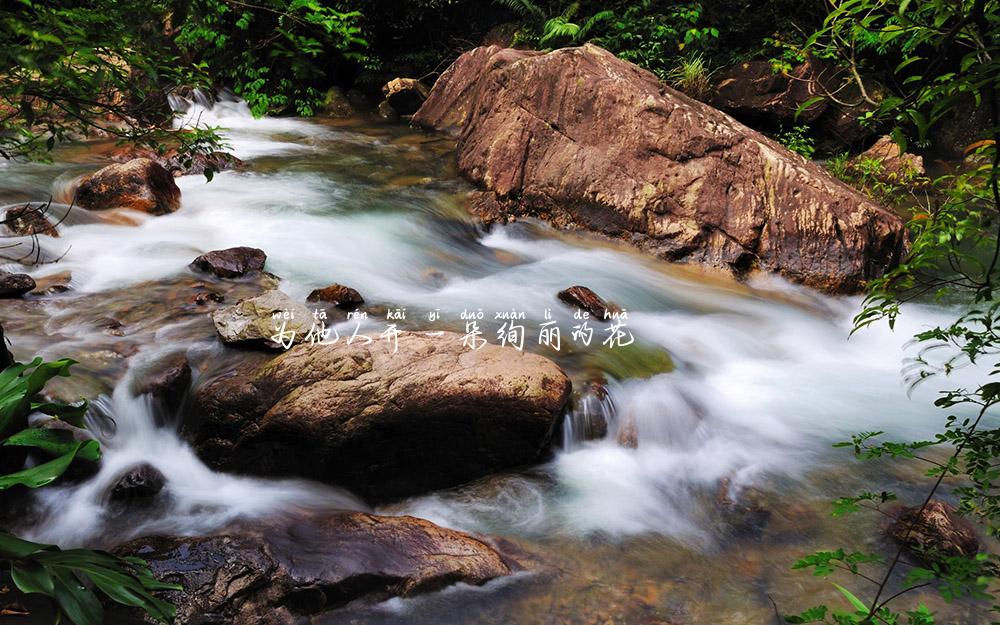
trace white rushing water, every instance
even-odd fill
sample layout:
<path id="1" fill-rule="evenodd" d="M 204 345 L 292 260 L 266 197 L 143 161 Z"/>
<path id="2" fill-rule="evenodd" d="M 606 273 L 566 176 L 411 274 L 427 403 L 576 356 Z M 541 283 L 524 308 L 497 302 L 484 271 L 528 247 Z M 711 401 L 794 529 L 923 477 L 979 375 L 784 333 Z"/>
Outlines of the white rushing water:
<path id="1" fill-rule="evenodd" d="M 178 179 L 183 195 L 181 210 L 162 217 L 138 217 L 138 226 L 68 221 L 59 239 L 46 242 L 50 256 L 65 255 L 60 263 L 35 270 L 36 276 L 71 270 L 74 290 L 84 294 L 182 274 L 194 256 L 209 250 L 241 245 L 260 247 L 268 253 L 268 270 L 283 278 L 282 289 L 300 299 L 311 289 L 337 281 L 358 288 L 369 302 L 405 306 L 412 311 L 440 310 L 454 319 L 465 308 L 493 311 L 523 310 L 534 324 L 551 308 L 568 342 L 571 314 L 555 298 L 556 291 L 581 283 L 629 310 L 628 328 L 645 344 L 664 347 L 676 361 L 677 370 L 649 378 L 611 381 L 609 394 L 617 416 L 607 440 L 573 444 L 540 469 L 463 489 L 420 497 L 389 509 L 468 529 L 622 535 L 655 532 L 695 544 L 707 539 L 698 511 L 700 496 L 727 478 L 735 491 L 774 476 L 794 478 L 830 459 L 829 444 L 859 430 L 884 429 L 903 439 L 927 436 L 945 416 L 930 405 L 931 386 L 908 398 L 900 376 L 904 345 L 915 331 L 946 321 L 948 310 L 910 305 L 893 333 L 881 324 L 847 339 L 859 300 L 827 298 L 775 280 L 757 290 L 709 279 L 619 250 L 533 226 L 509 226 L 484 234 L 455 210 L 454 190 L 377 185 L 363 177 L 377 158 L 393 159 L 414 147 L 300 120 L 252 119 L 242 103 L 226 102 L 213 107 L 189 104 L 186 119 L 224 126 L 235 154 L 246 159 L 280 158 L 278 166 L 218 174 L 210 184 L 196 175 Z M 131 531 L 202 532 L 241 515 L 261 515 L 292 506 L 357 506 L 339 491 L 297 482 L 280 482 L 219 475 L 208 471 L 171 429 L 156 426 L 146 398 L 131 398 L 126 380 L 101 405 L 119 424 L 116 436 L 108 440 L 102 473 L 79 489 L 56 489 L 43 494 L 53 522 L 39 525 L 36 538 L 80 543 L 98 532 L 107 510 L 102 495 L 121 470 L 138 461 L 150 461 L 168 477 L 169 504 Z M 633 450 L 616 444 L 614 427 L 633 421 L 640 445 Z"/>

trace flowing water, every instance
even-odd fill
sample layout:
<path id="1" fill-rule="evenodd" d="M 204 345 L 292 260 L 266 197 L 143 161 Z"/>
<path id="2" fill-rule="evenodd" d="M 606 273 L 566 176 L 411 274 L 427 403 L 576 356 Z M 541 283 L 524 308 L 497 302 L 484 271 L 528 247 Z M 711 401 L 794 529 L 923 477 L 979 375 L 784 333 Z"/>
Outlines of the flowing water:
<path id="1" fill-rule="evenodd" d="M 253 120 L 241 102 L 187 103 L 186 122 L 224 126 L 233 152 L 249 162 L 248 170 L 179 178 L 183 207 L 162 217 L 87 213 L 54 203 L 53 214 L 66 216 L 58 239 L 43 237 L 40 251 L 25 239 L 5 253 L 53 261 L 30 270 L 39 283 L 69 284 L 68 292 L 0 303 L 4 326 L 21 361 L 35 354 L 79 359 L 73 378 L 58 381 L 60 395 L 98 397 L 89 423 L 106 447 L 101 472 L 81 485 L 44 491 L 26 535 L 63 544 L 103 544 L 148 533 L 208 534 L 237 518 L 286 514 L 297 509 L 364 509 L 365 505 L 343 490 L 317 484 L 220 475 L 207 469 L 175 432 L 175 423 L 146 396 L 135 397 L 131 387 L 145 365 L 166 353 L 185 351 L 198 370 L 223 368 L 234 356 L 219 346 L 207 315 L 186 298 L 207 284 L 186 266 L 204 251 L 242 245 L 262 248 L 285 293 L 301 299 L 312 289 L 336 282 L 356 287 L 373 306 L 407 307 L 406 327 L 463 329 L 462 311 L 483 309 L 486 336 L 496 343 L 494 311 L 524 311 L 528 348 L 556 359 L 582 391 L 564 425 L 561 444 L 543 464 L 382 507 L 382 514 L 414 514 L 450 527 L 504 536 L 545 564 L 536 571 L 474 589 L 458 587 L 425 598 L 387 602 L 364 614 L 334 613 L 328 622 L 455 623 L 773 623 L 775 603 L 786 613 L 838 599 L 829 582 L 788 570 L 797 557 L 812 550 L 840 546 L 887 551 L 877 520 L 865 517 L 832 520 L 827 502 L 862 488 L 892 488 L 913 500 L 924 486 L 917 467 L 899 463 L 860 465 L 830 444 L 861 430 L 884 430 L 901 439 L 932 434 L 945 416 L 931 406 L 933 383 L 908 394 L 901 377 L 905 345 L 914 332 L 949 319 L 950 310 L 910 305 L 893 332 L 879 325 L 848 338 L 858 299 L 826 297 L 772 278 L 743 285 L 690 268 L 657 263 L 621 247 L 529 222 L 483 230 L 462 209 L 468 187 L 455 176 L 450 142 L 400 125 L 289 119 Z M 0 204 L 64 197 L 74 177 L 96 168 L 108 146 L 96 144 L 61 151 L 55 165 L 0 164 Z M 571 341 L 574 318 L 555 293 L 582 283 L 628 310 L 627 328 L 637 341 L 630 349 L 601 347 L 607 334 L 599 323 L 590 348 Z M 156 509 L 137 512 L 108 505 L 106 491 L 122 471 L 140 460 L 152 463 L 169 481 Z M 547 310 L 563 332 L 560 352 L 534 344 Z M 929 604 L 964 622 L 986 621 L 962 603 L 947 606 L 928 594 Z M 979 373 L 968 368 L 943 385 L 958 385 Z M 590 441 L 595 425 L 606 422 L 608 436 Z"/>

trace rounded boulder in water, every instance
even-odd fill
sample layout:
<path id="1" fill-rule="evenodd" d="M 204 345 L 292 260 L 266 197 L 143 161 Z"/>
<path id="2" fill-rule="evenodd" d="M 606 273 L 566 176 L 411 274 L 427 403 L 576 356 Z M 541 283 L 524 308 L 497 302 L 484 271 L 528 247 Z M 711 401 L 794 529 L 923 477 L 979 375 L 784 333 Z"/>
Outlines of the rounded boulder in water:
<path id="1" fill-rule="evenodd" d="M 540 356 L 492 344 L 470 351 L 458 333 L 444 332 L 431 337 L 422 332 L 400 332 L 396 346 L 377 336 L 362 336 L 328 345 L 301 344 L 262 365 L 248 364 L 197 389 L 191 417 L 184 426 L 199 456 L 214 468 L 270 476 L 298 476 L 340 485 L 371 501 L 386 500 L 457 485 L 496 471 L 537 462 L 547 447 L 572 389 L 570 380 L 554 362 Z"/>
<path id="2" fill-rule="evenodd" d="M 146 158 L 139 158 L 123 163 L 114 163 L 82 179 L 75 193 L 74 204 L 89 210 L 104 210 L 116 208 L 124 208 L 159 215 L 172 213 L 180 207 L 181 193 L 174 180 L 173 175 L 153 160 Z"/>

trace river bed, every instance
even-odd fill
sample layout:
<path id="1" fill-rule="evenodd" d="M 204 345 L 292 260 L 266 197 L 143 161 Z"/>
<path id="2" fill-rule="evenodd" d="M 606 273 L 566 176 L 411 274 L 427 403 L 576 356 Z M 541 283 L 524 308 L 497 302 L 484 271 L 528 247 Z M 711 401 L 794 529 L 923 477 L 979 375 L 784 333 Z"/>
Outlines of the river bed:
<path id="1" fill-rule="evenodd" d="M 789 568 L 809 551 L 839 547 L 889 552 L 878 519 L 865 515 L 836 519 L 829 515 L 831 499 L 864 490 L 892 489 L 913 503 L 927 487 L 918 467 L 904 463 L 859 463 L 831 444 L 861 430 L 885 430 L 901 440 L 930 436 L 947 416 L 930 405 L 936 389 L 960 385 L 977 374 L 972 368 L 909 393 L 900 374 L 913 332 L 948 321 L 952 311 L 929 305 L 909 305 L 893 332 L 880 324 L 849 337 L 860 298 L 830 298 L 770 277 L 742 284 L 697 269 L 654 261 L 623 247 L 532 222 L 483 229 L 462 207 L 470 187 L 456 177 L 450 141 L 398 125 L 351 120 L 253 119 L 238 101 L 191 110 L 201 122 L 224 126 L 234 154 L 248 162 L 247 170 L 179 178 L 183 204 L 178 212 L 161 217 L 125 216 L 134 226 L 71 210 L 56 239 L 42 237 L 42 258 L 60 260 L 30 270 L 37 281 L 68 281 L 69 292 L 2 302 L 3 324 L 18 359 L 71 357 L 80 360 L 71 379 L 58 381 L 60 396 L 97 398 L 92 424 L 105 446 L 102 472 L 83 485 L 42 491 L 27 537 L 67 545 L 101 545 L 149 533 L 205 534 L 239 518 L 280 516 L 311 509 L 366 509 L 362 502 L 341 489 L 301 481 L 256 479 L 213 473 L 202 464 L 148 397 L 132 397 L 129 384 L 144 364 L 167 352 L 186 351 L 199 374 L 223 367 L 234 355 L 220 346 L 208 315 L 185 298 L 206 283 L 186 266 L 204 251 L 242 245 L 262 248 L 282 290 L 296 298 L 336 281 L 362 292 L 373 314 L 363 328 L 380 331 L 385 307 L 406 307 L 405 328 L 463 330 L 462 312 L 483 309 L 485 338 L 497 343 L 495 312 L 524 311 L 527 348 L 560 362 L 580 389 L 597 376 L 607 379 L 607 398 L 579 402 L 551 456 L 543 464 L 380 507 L 380 514 L 413 514 L 446 526 L 506 538 L 540 563 L 536 570 L 475 588 L 458 587 L 425 597 L 325 615 L 316 622 L 415 623 L 609 623 L 760 624 L 822 602 L 842 605 L 830 582 Z M 59 150 L 55 165 L 0 163 L 0 205 L 59 196 L 74 177 L 103 165 L 104 143 Z M 641 348 L 616 352 L 600 344 L 609 335 L 600 323 L 589 348 L 571 340 L 573 315 L 555 293 L 577 283 L 628 309 L 626 328 Z M 142 459 L 166 474 L 168 497 L 153 511 L 122 514 L 108 508 L 101 496 L 119 470 Z M 607 411 L 610 432 L 604 440 L 583 440 L 580 410 Z M 987 622 L 970 604 L 947 605 L 929 592 L 921 598 L 956 622 Z M 560 351 L 536 344 L 537 332 L 549 313 L 563 331 Z M 619 445 L 618 430 L 635 428 L 636 448 Z M 233 301 L 253 285 L 237 285 L 226 296 Z"/>

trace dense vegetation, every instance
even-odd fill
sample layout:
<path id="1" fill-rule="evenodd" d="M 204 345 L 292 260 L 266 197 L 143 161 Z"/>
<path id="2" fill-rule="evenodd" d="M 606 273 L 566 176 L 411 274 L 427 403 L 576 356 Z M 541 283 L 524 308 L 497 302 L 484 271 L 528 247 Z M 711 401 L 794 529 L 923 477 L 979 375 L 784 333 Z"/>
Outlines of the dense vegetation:
<path id="1" fill-rule="evenodd" d="M 817 95 L 853 109 L 864 124 L 891 135 L 902 148 L 934 151 L 933 130 L 979 110 L 983 119 L 962 160 L 929 179 L 878 180 L 878 162 L 845 169 L 846 155 L 829 159 L 832 170 L 884 202 L 912 212 L 913 248 L 899 268 L 872 284 L 857 329 L 883 320 L 891 325 L 908 299 L 938 297 L 963 308 L 953 325 L 920 333 L 916 340 L 954 353 L 943 361 L 920 357 L 909 370 L 914 384 L 972 362 L 998 373 L 1000 307 L 995 294 L 1000 253 L 1000 212 L 997 84 L 1000 79 L 1000 5 L 984 0 L 846 0 L 756 3 L 647 0 L 498 0 L 490 4 L 457 0 L 418 0 L 404 4 L 385 0 L 176 0 L 56 1 L 12 0 L 0 14 L 0 149 L 3 158 L 42 157 L 58 143 L 98 131 L 141 142 L 179 141 L 188 150 L 211 149 L 217 140 L 211 133 L 169 133 L 161 128 L 169 116 L 164 93 L 183 87 L 228 87 L 246 99 L 257 114 L 314 114 L 331 85 L 373 93 L 389 76 L 406 75 L 432 80 L 458 52 L 487 40 L 546 49 L 592 42 L 642 66 L 698 99 L 711 96 L 713 72 L 743 59 L 769 59 L 775 72 L 786 72 L 810 58 L 836 65 L 842 82 Z M 979 522 L 993 536 L 1000 535 L 1000 432 L 986 416 L 1000 400 L 1000 382 L 989 381 L 979 387 L 949 391 L 936 402 L 946 413 L 936 439 L 911 442 L 883 441 L 879 432 L 864 432 L 844 444 L 860 458 L 891 458 L 930 462 L 928 491 L 921 507 L 948 489 L 962 514 Z M 838 571 L 872 583 L 872 589 L 841 587 L 848 611 L 816 605 L 788 622 L 885 623 L 932 623 L 933 615 L 922 606 L 906 604 L 907 591 L 932 585 L 949 599 L 966 595 L 987 601 L 998 570 L 996 559 L 924 554 L 926 565 L 909 567 L 902 577 L 903 547 L 887 558 L 848 547 L 814 553 L 795 564 L 824 577 Z M 0 477 L 0 488 L 15 482 L 35 487 L 52 480 L 76 457 L 97 454 L 96 448 L 51 440 L 52 435 L 24 429 L 25 409 L 49 410 L 64 418 L 79 418 L 79 410 L 33 401 L 47 375 L 64 372 L 69 363 L 34 363 L 0 373 L 0 436 L 7 445 L 29 445 L 55 457 L 31 470 Z M 55 595 L 69 617 L 77 623 L 95 622 L 79 610 L 92 607 L 70 578 L 44 564 L 63 552 L 0 535 L 0 559 L 11 562 L 22 586 Z M 168 608 L 142 594 L 156 586 L 138 562 L 108 562 L 107 567 L 134 567 L 115 579 L 131 591 L 117 596 L 90 573 L 90 579 L 115 600 L 127 596 L 156 616 L 168 617 Z M 806 157 L 816 155 L 817 130 L 805 123 L 775 132 L 776 138 Z M 893 492 L 848 495 L 834 504 L 837 515 L 872 508 L 885 515 Z M 928 459 L 922 451 L 935 446 L 947 450 Z"/>

